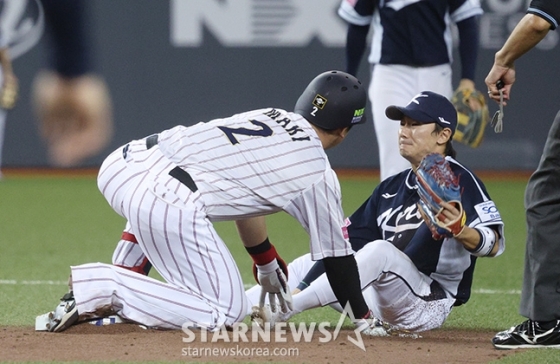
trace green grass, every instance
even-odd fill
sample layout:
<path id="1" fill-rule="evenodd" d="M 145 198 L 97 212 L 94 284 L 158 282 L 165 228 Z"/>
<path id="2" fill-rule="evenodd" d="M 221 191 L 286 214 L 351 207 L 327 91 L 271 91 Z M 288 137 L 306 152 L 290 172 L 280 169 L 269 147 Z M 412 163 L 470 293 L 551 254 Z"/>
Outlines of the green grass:
<path id="1" fill-rule="evenodd" d="M 97 189 L 95 178 L 91 177 L 10 177 L 0 182 L 0 308 L 0 325 L 32 326 L 36 315 L 51 310 L 65 290 L 64 283 L 69 275 L 69 266 L 95 261 L 110 262 L 113 249 L 124 227 L 125 220 L 113 212 Z M 506 225 L 506 252 L 500 257 L 479 259 L 475 275 L 474 292 L 468 304 L 455 308 L 443 328 L 484 329 L 498 331 L 520 322 L 523 318 L 517 314 L 522 276 L 525 239 L 525 225 L 523 203 L 525 181 L 487 181 L 487 188 L 499 208 Z M 271 240 L 287 262 L 308 251 L 308 236 L 295 220 L 283 212 L 267 218 Z M 370 194 L 377 182 L 373 180 L 342 178 L 341 183 L 343 194 L 343 204 L 346 214 L 353 212 Z M 217 223 L 216 228 L 227 243 L 239 266 L 245 283 L 252 283 L 251 262 L 238 238 L 233 223 Z M 499 361 L 500 363 L 557 362 L 558 350 L 533 350 L 520 352 Z M 339 316 L 328 307 L 301 313 L 297 319 L 336 322 Z M 50 284 L 30 284 L 39 281 L 54 281 Z"/>

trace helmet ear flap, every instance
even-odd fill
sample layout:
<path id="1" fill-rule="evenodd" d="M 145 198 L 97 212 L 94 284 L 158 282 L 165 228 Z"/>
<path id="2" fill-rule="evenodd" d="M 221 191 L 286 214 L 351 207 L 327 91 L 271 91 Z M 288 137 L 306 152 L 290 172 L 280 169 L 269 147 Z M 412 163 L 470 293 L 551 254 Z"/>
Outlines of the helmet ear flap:
<path id="1" fill-rule="evenodd" d="M 333 130 L 350 126 L 356 124 L 360 124 L 365 122 L 365 110 L 367 99 L 367 94 L 366 90 L 359 80 L 350 74 L 340 71 L 333 70 L 320 74 L 311 81 L 297 101 L 294 110 L 312 124 L 326 130 Z"/>

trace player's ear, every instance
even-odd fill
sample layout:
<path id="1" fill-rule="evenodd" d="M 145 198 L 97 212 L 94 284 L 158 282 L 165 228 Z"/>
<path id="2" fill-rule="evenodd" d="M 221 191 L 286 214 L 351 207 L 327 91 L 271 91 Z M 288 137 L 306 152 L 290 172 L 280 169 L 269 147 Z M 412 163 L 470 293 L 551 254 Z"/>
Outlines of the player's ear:
<path id="1" fill-rule="evenodd" d="M 437 140 L 438 144 L 443 145 L 447 143 L 452 137 L 452 130 L 449 128 L 443 128 L 438 134 L 438 138 Z"/>
<path id="2" fill-rule="evenodd" d="M 348 134 L 352 127 L 353 126 L 350 126 L 340 129 L 340 136 L 343 138 L 345 138 Z"/>

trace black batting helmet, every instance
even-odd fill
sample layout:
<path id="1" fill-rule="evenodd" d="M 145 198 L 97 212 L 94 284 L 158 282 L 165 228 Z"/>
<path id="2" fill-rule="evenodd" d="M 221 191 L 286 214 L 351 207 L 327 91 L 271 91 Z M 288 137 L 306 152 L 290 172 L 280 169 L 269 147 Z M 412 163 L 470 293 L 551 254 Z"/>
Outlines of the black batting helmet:
<path id="1" fill-rule="evenodd" d="M 345 72 L 333 70 L 320 74 L 311 81 L 297 101 L 293 112 L 303 115 L 307 121 L 325 130 L 332 130 L 357 124 L 365 123 L 365 108 L 367 100 L 367 94 L 365 88 L 357 78 Z"/>

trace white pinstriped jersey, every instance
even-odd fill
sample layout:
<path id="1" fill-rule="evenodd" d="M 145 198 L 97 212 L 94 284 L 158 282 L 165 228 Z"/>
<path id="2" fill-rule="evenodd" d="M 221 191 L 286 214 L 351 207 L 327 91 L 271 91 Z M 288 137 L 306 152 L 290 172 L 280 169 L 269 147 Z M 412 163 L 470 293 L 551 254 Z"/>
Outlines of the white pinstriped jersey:
<path id="1" fill-rule="evenodd" d="M 283 210 L 297 219 L 311 236 L 311 252 L 314 259 L 321 259 L 327 256 L 338 256 L 351 254 L 351 250 L 342 232 L 344 216 L 342 211 L 340 187 L 335 173 L 332 169 L 319 139 L 311 125 L 300 115 L 283 110 L 268 108 L 237 114 L 227 118 L 198 123 L 190 127 L 178 126 L 160 133 L 158 146 L 162 153 L 174 163 L 189 172 L 198 187 L 208 218 L 212 221 L 229 220 L 272 213 Z"/>
<path id="2" fill-rule="evenodd" d="M 124 267 L 135 266 L 147 259 L 167 283 L 163 283 L 117 266 L 98 263 L 72 267 L 74 294 L 79 313 L 93 312 L 100 307 L 113 306 L 121 317 L 152 327 L 176 329 L 189 322 L 213 331 L 224 324 L 230 325 L 243 319 L 249 308 L 239 270 L 227 246 L 214 229 L 212 222 L 219 220 L 236 220 L 252 216 L 264 215 L 284 210 L 297 219 L 310 235 L 310 250 L 314 259 L 352 254 L 351 245 L 341 230 L 344 223 L 339 182 L 331 168 L 319 138 L 312 126 L 300 115 L 282 110 L 268 108 L 248 112 L 187 127 L 180 126 L 161 132 L 156 139 L 152 137 L 133 141 L 111 153 L 102 164 L 98 178 L 98 187 L 113 209 L 127 220 L 126 232 L 133 235 L 136 242 L 121 240 L 113 256 L 113 263 Z M 179 173 L 177 167 L 187 171 L 196 184 L 195 188 Z"/>

